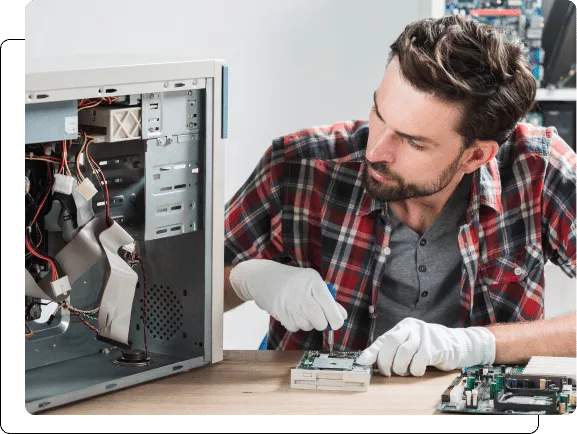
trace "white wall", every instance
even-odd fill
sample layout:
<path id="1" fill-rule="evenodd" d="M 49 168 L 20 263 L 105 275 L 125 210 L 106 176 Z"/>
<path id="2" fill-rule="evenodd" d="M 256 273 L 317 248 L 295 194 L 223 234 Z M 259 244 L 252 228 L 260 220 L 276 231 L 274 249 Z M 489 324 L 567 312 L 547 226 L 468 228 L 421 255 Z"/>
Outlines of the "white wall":
<path id="1" fill-rule="evenodd" d="M 246 0 L 239 1 L 153 0 L 35 0 L 26 8 L 26 67 L 28 71 L 190 59 L 223 58 L 230 65 L 229 90 L 229 134 L 225 156 L 225 198 L 229 199 L 248 176 L 273 138 L 302 128 L 352 119 L 366 119 L 372 102 L 372 92 L 378 85 L 384 69 L 389 45 L 409 22 L 438 13 L 440 0 L 410 0 L 399 2 L 376 0 L 292 0 L 288 1 Z M 248 303 L 225 315 L 224 349 L 256 349 L 266 331 L 268 316 L 252 304 Z"/>

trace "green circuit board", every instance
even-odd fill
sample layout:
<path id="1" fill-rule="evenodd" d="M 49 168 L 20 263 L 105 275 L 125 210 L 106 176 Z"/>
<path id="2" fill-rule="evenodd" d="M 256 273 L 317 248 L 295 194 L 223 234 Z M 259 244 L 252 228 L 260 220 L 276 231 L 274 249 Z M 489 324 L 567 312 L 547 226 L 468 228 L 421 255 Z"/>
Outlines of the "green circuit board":
<path id="1" fill-rule="evenodd" d="M 297 369 L 312 370 L 330 370 L 367 372 L 371 369 L 366 366 L 356 364 L 356 359 L 361 355 L 362 351 L 352 352 L 341 352 L 333 351 L 332 353 L 317 351 L 306 351 L 296 368 Z"/>
<path id="2" fill-rule="evenodd" d="M 437 406 L 437 410 L 445 412 L 479 414 L 572 414 L 575 410 L 575 387 L 567 377 L 523 374 L 524 365 L 495 366 L 491 365 L 479 365 L 466 368 L 457 376 L 441 396 L 441 403 Z M 477 399 L 472 399 L 475 394 Z"/>

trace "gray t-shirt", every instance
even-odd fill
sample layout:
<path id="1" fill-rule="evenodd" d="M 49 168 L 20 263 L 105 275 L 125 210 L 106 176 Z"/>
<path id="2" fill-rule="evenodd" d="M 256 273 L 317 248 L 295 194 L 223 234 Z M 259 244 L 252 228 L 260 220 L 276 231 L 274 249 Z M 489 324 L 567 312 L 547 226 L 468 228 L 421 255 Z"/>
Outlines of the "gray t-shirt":
<path id="1" fill-rule="evenodd" d="M 391 236 L 389 245 L 391 252 L 387 259 L 386 268 L 377 303 L 377 320 L 374 333 L 375 338 L 389 330 L 406 317 L 413 317 L 429 323 L 436 323 L 451 327 L 460 327 L 461 306 L 460 301 L 460 286 L 462 257 L 458 248 L 457 239 L 460 226 L 465 222 L 465 214 L 468 204 L 471 185 L 471 176 L 466 175 L 433 223 L 422 236 L 405 225 L 390 210 L 390 216 L 392 221 Z"/>

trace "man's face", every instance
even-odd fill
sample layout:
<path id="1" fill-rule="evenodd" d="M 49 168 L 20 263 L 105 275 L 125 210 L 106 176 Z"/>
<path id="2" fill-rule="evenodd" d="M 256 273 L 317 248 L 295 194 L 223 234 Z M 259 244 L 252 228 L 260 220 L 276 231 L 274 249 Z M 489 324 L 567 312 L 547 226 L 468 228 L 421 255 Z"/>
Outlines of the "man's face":
<path id="1" fill-rule="evenodd" d="M 444 102 L 416 89 L 402 78 L 397 57 L 391 60 L 380 85 L 375 94 L 375 103 L 369 116 L 369 134 L 363 178 L 365 187 L 371 196 L 386 201 L 397 201 L 415 197 L 430 196 L 445 188 L 459 172 L 459 165 L 463 151 L 463 137 L 455 131 L 461 116 L 458 105 Z"/>

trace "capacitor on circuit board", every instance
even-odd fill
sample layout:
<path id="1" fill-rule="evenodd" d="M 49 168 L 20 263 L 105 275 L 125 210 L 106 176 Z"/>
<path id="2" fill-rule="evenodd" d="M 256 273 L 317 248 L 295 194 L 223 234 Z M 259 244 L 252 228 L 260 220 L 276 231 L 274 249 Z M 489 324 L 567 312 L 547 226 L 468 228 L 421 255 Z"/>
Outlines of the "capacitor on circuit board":
<path id="1" fill-rule="evenodd" d="M 490 385 L 490 395 L 489 395 L 492 400 L 495 396 L 496 390 L 497 390 L 497 386 L 496 382 L 492 381 L 491 381 L 489 385 Z"/>

